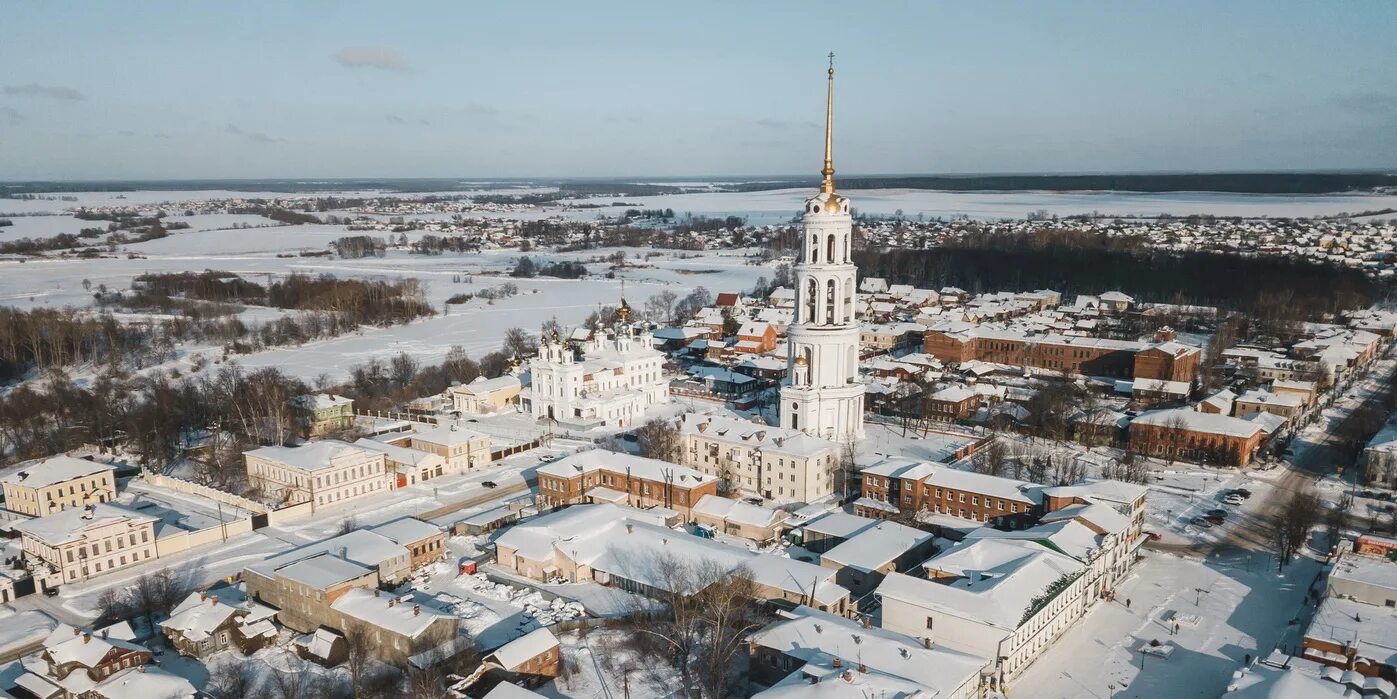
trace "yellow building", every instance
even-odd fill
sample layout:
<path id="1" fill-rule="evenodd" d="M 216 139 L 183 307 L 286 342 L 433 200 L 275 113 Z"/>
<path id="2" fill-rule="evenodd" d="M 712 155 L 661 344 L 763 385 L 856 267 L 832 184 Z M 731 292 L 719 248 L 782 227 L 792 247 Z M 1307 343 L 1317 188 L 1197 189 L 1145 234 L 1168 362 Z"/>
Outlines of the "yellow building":
<path id="1" fill-rule="evenodd" d="M 17 471 L 2 480 L 6 509 L 35 517 L 43 517 L 70 508 L 111 501 L 117 495 L 112 465 L 62 455 L 21 464 Z"/>

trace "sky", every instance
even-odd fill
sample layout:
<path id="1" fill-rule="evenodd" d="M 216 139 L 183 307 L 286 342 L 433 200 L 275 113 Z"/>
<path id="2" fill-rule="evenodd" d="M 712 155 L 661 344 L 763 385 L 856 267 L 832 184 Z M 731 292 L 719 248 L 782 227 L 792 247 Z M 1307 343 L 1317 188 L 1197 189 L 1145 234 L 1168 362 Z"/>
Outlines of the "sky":
<path id="1" fill-rule="evenodd" d="M 1397 168 L 1397 2 L 1374 0 L 976 1 L 444 2 L 384 1 L 92 2 L 7 2 L 0 31 L 0 180 L 324 177 L 586 177 L 815 175 L 820 167 L 826 52 L 836 52 L 836 167 L 841 174 L 1229 171 Z"/>

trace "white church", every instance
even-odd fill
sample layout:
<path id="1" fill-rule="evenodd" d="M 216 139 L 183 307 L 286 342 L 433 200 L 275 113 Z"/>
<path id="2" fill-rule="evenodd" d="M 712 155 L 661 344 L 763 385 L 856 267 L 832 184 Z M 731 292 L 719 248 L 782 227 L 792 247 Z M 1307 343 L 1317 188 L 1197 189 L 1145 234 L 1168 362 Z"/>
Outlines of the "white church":
<path id="1" fill-rule="evenodd" d="M 550 419 L 560 424 L 581 429 L 600 426 L 626 428 L 643 420 L 648 407 L 669 401 L 669 386 L 663 375 L 664 355 L 653 348 L 653 338 L 647 326 L 629 322 L 630 310 L 623 298 L 616 325 L 606 332 L 600 331 L 575 344 L 556 335 L 542 338 L 538 356 L 529 363 L 531 386 L 525 398 L 526 406 L 535 419 Z"/>
<path id="2" fill-rule="evenodd" d="M 863 438 L 864 386 L 858 374 L 860 334 L 855 318 L 857 271 L 852 261 L 852 222 L 849 199 L 836 193 L 832 155 L 833 90 L 834 69 L 829 67 L 823 177 L 819 193 L 806 201 L 804 208 L 802 250 L 792 275 L 796 283 L 796 313 L 788 333 L 788 383 L 780 389 L 780 425 L 843 444 Z"/>

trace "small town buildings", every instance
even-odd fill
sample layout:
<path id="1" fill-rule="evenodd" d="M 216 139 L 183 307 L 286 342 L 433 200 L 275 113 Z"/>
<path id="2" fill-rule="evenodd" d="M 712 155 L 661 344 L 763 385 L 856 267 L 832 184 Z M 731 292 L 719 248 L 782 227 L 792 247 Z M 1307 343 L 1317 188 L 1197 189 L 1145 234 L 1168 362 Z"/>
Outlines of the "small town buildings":
<path id="1" fill-rule="evenodd" d="M 545 509 L 586 502 L 618 502 L 637 508 L 660 507 L 669 508 L 688 518 L 692 508 L 704 495 L 717 495 L 718 479 L 701 471 L 668 462 L 599 449 L 595 449 L 571 455 L 538 468 L 538 505 Z"/>
<path id="2" fill-rule="evenodd" d="M 832 549 L 868 529 L 878 524 L 879 520 L 840 511 L 834 511 L 817 516 L 802 524 L 795 531 L 802 546 L 812 553 L 822 553 Z"/>
<path id="3" fill-rule="evenodd" d="M 446 557 L 446 532 L 435 525 L 425 521 L 410 517 L 404 517 L 373 527 L 367 530 L 376 535 L 381 536 L 408 550 L 410 558 L 410 569 L 415 570 Z"/>
<path id="4" fill-rule="evenodd" d="M 821 566 L 838 571 L 836 581 L 851 592 L 857 600 L 875 589 L 886 575 L 893 572 L 906 572 L 934 553 L 934 541 L 931 533 L 893 522 L 881 521 L 863 530 L 823 553 L 820 558 Z"/>
<path id="5" fill-rule="evenodd" d="M 1037 542 L 1013 539 L 975 538 L 964 541 L 924 563 L 927 579 L 896 573 L 889 574 L 875 591 L 882 600 L 882 627 L 924 640 L 929 645 L 996 659 L 995 680 L 1002 688 L 1083 614 L 1092 599 L 1083 562 Z"/>
<path id="6" fill-rule="evenodd" d="M 459 625 L 459 617 L 425 605 L 409 601 L 405 602 L 390 594 L 363 588 L 354 588 L 339 596 L 330 606 L 331 613 L 323 623 L 347 636 L 358 633 L 367 636 L 375 658 L 389 663 L 406 664 L 411 657 L 440 648 L 453 647 Z"/>
<path id="7" fill-rule="evenodd" d="M 668 384 L 663 375 L 664 355 L 653 348 L 649 330 L 632 324 L 623 319 L 608 333 L 598 333 L 575 349 L 568 343 L 545 337 L 541 343 L 538 356 L 529 362 L 530 386 L 523 399 L 525 409 L 536 418 L 584 429 L 597 426 L 628 426 L 642 419 L 648 407 L 669 401 Z"/>
<path id="8" fill-rule="evenodd" d="M 158 519 L 123 506 L 104 503 L 65 509 L 47 516 L 15 523 L 12 528 L 20 533 L 25 558 L 36 568 L 35 577 L 41 586 L 48 587 L 86 580 L 91 577 L 137 564 L 157 557 L 156 539 L 154 526 Z"/>
<path id="9" fill-rule="evenodd" d="M 967 521 L 986 523 L 1002 528 L 1021 528 L 1037 521 L 1042 505 L 1042 486 L 1032 483 L 956 469 L 944 464 L 889 457 L 862 470 L 862 498 L 855 503 L 855 512 L 871 517 L 883 518 L 889 514 L 888 504 L 903 512 L 948 515 Z"/>
<path id="10" fill-rule="evenodd" d="M 446 474 L 446 460 L 439 454 L 397 445 L 392 442 L 366 438 L 360 438 L 353 444 L 366 449 L 381 452 L 384 456 L 386 473 L 390 487 L 395 489 L 405 487 L 436 478 Z"/>
<path id="11" fill-rule="evenodd" d="M 134 642 L 135 633 L 128 623 L 122 622 L 96 631 L 60 624 L 43 640 L 38 664 L 25 664 L 25 672 L 14 679 L 14 686 L 25 695 L 47 699 L 138 699 L 149 697 L 176 699 L 192 699 L 197 692 L 188 680 L 151 665 L 153 655 L 150 650 Z"/>
<path id="12" fill-rule="evenodd" d="M 758 542 L 766 542 L 776 539 L 783 530 L 789 516 L 787 512 L 717 495 L 704 495 L 692 509 L 691 513 L 694 523 L 712 528 L 717 532 Z"/>
<path id="13" fill-rule="evenodd" d="M 513 409 L 519 404 L 522 391 L 522 384 L 518 376 L 511 374 L 490 379 L 481 376 L 466 384 L 451 387 L 448 392 L 451 398 L 451 408 L 462 415 L 486 415 Z"/>
<path id="14" fill-rule="evenodd" d="M 780 613 L 778 620 L 751 635 L 749 640 L 750 674 L 754 684 L 768 689 L 753 695 L 762 699 L 789 699 L 817 697 L 932 697 L 939 699 L 975 699 L 982 696 L 980 679 L 991 664 L 987 658 L 928 644 L 914 637 L 874 627 L 802 605 L 790 611 Z"/>
<path id="15" fill-rule="evenodd" d="M 270 446 L 258 448 L 244 453 L 246 467 L 250 484 L 276 503 L 292 505 L 308 502 L 316 506 L 331 505 L 385 492 L 389 489 L 384 452 L 354 445 L 338 440 L 320 440 L 296 447 Z"/>
<path id="16" fill-rule="evenodd" d="M 742 325 L 737 334 L 737 341 L 733 348 L 736 352 L 752 354 L 764 354 L 774 351 L 777 345 L 778 334 L 775 327 L 769 323 L 756 321 L 748 321 Z"/>
<path id="17" fill-rule="evenodd" d="M 1369 441 L 1363 450 L 1362 461 L 1364 469 L 1363 478 L 1365 482 L 1379 484 L 1397 484 L 1397 419 L 1390 419 Z"/>
<path id="18" fill-rule="evenodd" d="M 297 419 L 303 426 L 309 436 L 314 437 L 349 429 L 354 423 L 353 400 L 346 397 L 328 394 L 307 394 L 292 398 L 291 403 Z"/>
<path id="19" fill-rule="evenodd" d="M 247 594 L 254 600 L 275 607 L 279 623 L 300 633 L 309 633 L 335 618 L 330 605 L 353 589 L 375 589 L 380 581 L 375 569 L 339 557 L 331 552 L 323 551 L 303 557 L 294 552 L 245 568 L 243 574 Z"/>
<path id="20" fill-rule="evenodd" d="M 396 435 L 387 441 L 394 444 L 437 455 L 443 459 L 443 471 L 448 474 L 459 474 L 486 466 L 491 460 L 490 440 L 488 436 L 454 423 L 448 423 L 417 430 L 405 435 Z"/>
<path id="21" fill-rule="evenodd" d="M 1258 390 L 1245 392 L 1236 398 L 1234 402 L 1234 415 L 1238 417 L 1244 417 L 1249 414 L 1259 412 L 1279 416 L 1289 422 L 1299 416 L 1304 410 L 1306 401 L 1302 394 L 1290 393 L 1274 393 Z"/>
<path id="22" fill-rule="evenodd" d="M 1397 549 L 1397 541 L 1369 536 L 1361 539 L 1352 549 L 1341 553 L 1327 579 L 1324 594 L 1303 637 L 1302 657 L 1344 672 L 1352 671 L 1363 678 L 1379 678 L 1392 682 L 1397 676 L 1397 564 L 1387 556 Z"/>
<path id="23" fill-rule="evenodd" d="M 770 500 L 812 502 L 833 494 L 835 469 L 839 466 L 840 448 L 831 441 L 809 435 L 799 430 L 759 424 L 729 416 L 688 412 L 675 423 L 683 439 L 680 463 L 717 478 L 723 492 L 749 492 Z"/>
<path id="24" fill-rule="evenodd" d="M 274 642 L 278 631 L 273 623 L 277 610 L 247 599 L 240 589 L 229 585 L 209 590 L 192 593 L 182 601 L 160 625 L 171 645 L 182 655 L 203 659 L 229 649 L 235 649 L 246 656 Z"/>
<path id="25" fill-rule="evenodd" d="M 965 323 L 951 323 L 928 328 L 924 335 L 924 351 L 946 364 L 958 364 L 981 361 L 1020 367 L 1043 369 L 1076 375 L 1191 382 L 1196 378 L 1202 350 L 1170 339 L 1147 342 L 1109 339 L 1060 334 L 1037 334 Z"/>
<path id="26" fill-rule="evenodd" d="M 3 489 L 5 509 L 33 517 L 43 517 L 70 507 L 82 507 L 92 504 L 111 502 L 117 494 L 112 465 L 62 455 L 21 463 L 16 471 L 0 480 Z"/>
<path id="27" fill-rule="evenodd" d="M 806 604 L 837 614 L 847 614 L 851 608 L 848 591 L 835 583 L 836 571 L 782 556 L 761 553 L 681 532 L 655 522 L 646 512 L 605 504 L 576 506 L 518 523 L 496 538 L 497 565 L 513 573 L 537 580 L 593 581 L 651 597 L 677 591 L 675 585 L 690 585 L 695 575 L 704 570 L 720 570 L 750 576 L 758 598 Z"/>
<path id="28" fill-rule="evenodd" d="M 523 683 L 530 686 L 537 686 L 560 674 L 561 658 L 561 644 L 547 627 L 536 629 L 501 646 L 484 658 L 484 664 L 495 666 L 507 673 L 510 681 Z"/>
<path id="29" fill-rule="evenodd" d="M 1249 463 L 1261 445 L 1264 435 L 1263 427 L 1255 422 L 1227 416 L 1180 408 L 1147 412 L 1132 420 L 1129 430 L 1129 447 L 1140 453 L 1161 458 L 1194 460 L 1220 465 L 1244 466 Z"/>

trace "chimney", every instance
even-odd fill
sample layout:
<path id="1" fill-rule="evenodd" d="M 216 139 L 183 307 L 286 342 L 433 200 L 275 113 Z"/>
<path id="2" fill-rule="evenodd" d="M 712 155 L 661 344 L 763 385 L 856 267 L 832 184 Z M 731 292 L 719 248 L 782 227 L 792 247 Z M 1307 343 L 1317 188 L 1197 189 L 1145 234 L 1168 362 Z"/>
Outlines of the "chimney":
<path id="1" fill-rule="evenodd" d="M 847 683 L 852 683 L 853 679 L 852 673 L 845 671 L 841 676 Z"/>
<path id="2" fill-rule="evenodd" d="M 104 639 L 108 638 L 108 630 L 103 628 L 100 632 L 100 636 Z"/>
<path id="3" fill-rule="evenodd" d="M 834 657 L 832 663 L 832 667 L 837 668 L 842 668 L 842 661 L 839 657 Z"/>
<path id="4" fill-rule="evenodd" d="M 73 635 L 76 636 L 80 635 L 82 633 L 80 629 L 75 627 L 73 629 Z"/>
<path id="5" fill-rule="evenodd" d="M 396 598 L 390 598 L 388 602 L 388 608 L 391 608 L 395 606 L 397 602 Z"/>
<path id="6" fill-rule="evenodd" d="M 810 685 L 817 684 L 819 680 L 818 676 L 812 675 L 807 678 Z"/>
<path id="7" fill-rule="evenodd" d="M 376 587 L 373 591 L 373 593 L 375 597 L 379 597 L 380 595 L 380 590 Z"/>
<path id="8" fill-rule="evenodd" d="M 414 605 L 413 610 L 413 616 L 420 616 L 421 610 L 420 605 Z"/>
<path id="9" fill-rule="evenodd" d="M 862 620 L 862 625 L 865 630 L 871 628 L 871 623 L 869 617 L 863 615 Z"/>
<path id="10" fill-rule="evenodd" d="M 923 637 L 923 642 L 924 648 L 929 649 L 932 647 L 932 640 L 928 637 Z"/>
<path id="11" fill-rule="evenodd" d="M 628 534 L 633 532 L 633 526 L 629 521 L 626 525 L 626 530 Z"/>
<path id="12" fill-rule="evenodd" d="M 219 598 L 216 594 L 210 597 L 210 601 L 212 606 L 217 606 L 219 602 Z"/>
<path id="13" fill-rule="evenodd" d="M 865 664 L 860 661 L 858 667 L 858 671 L 863 674 L 867 674 L 867 670 Z"/>
<path id="14" fill-rule="evenodd" d="M 85 633 L 82 635 L 83 643 L 86 644 L 90 643 L 92 638 L 91 633 Z"/>
<path id="15" fill-rule="evenodd" d="M 208 596 L 206 591 L 200 591 L 200 600 L 202 601 L 206 601 Z"/>

